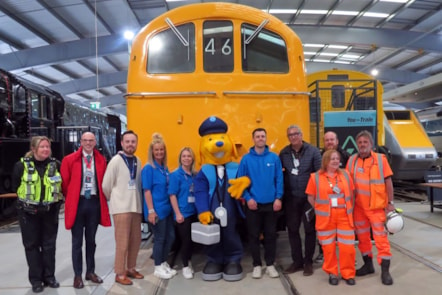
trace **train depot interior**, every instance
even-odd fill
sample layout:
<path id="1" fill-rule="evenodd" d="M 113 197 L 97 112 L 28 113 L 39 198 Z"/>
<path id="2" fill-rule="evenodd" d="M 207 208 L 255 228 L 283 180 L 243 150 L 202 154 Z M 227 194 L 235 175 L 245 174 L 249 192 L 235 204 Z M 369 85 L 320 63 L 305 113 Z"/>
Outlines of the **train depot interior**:
<path id="1" fill-rule="evenodd" d="M 205 282 L 200 278 L 204 263 L 204 246 L 196 246 L 194 261 L 195 279 L 186 281 L 180 273 L 170 281 L 153 277 L 152 236 L 146 224 L 141 227 L 143 239 L 136 267 L 146 278 L 126 287 L 115 283 L 113 266 L 115 245 L 113 228 L 100 227 L 97 234 L 96 272 L 105 280 L 101 286 L 86 282 L 84 290 L 72 289 L 71 234 L 64 226 L 62 209 L 57 241 L 56 274 L 61 286 L 57 289 L 45 288 L 43 294 L 253 294 L 376 294 L 439 294 L 442 267 L 442 0 L 242 0 L 1 0 L 0 9 L 0 254 L 3 267 L 0 273 L 0 294 L 32 294 L 27 278 L 25 257 L 15 210 L 16 194 L 10 190 L 12 167 L 29 148 L 29 139 L 35 135 L 45 135 L 52 139 L 53 156 L 60 160 L 66 155 L 78 149 L 80 136 L 85 131 L 92 131 L 97 139 L 97 147 L 108 161 L 121 149 L 121 132 L 133 128 L 140 136 L 137 154 L 145 165 L 148 145 L 153 131 L 165 134 L 172 171 L 176 168 L 175 158 L 183 145 L 190 145 L 198 155 L 199 144 L 198 125 L 211 114 L 225 117 L 239 157 L 243 156 L 252 144 L 250 133 L 256 126 L 268 129 L 268 144 L 277 154 L 287 143 L 286 128 L 294 122 L 303 128 L 305 141 L 323 149 L 323 132 L 335 131 L 343 148 L 351 153 L 356 152 L 355 135 L 364 128 L 372 132 L 376 150 L 386 155 L 394 173 L 395 206 L 402 209 L 405 226 L 402 232 L 389 236 L 393 256 L 391 272 L 395 280 L 394 286 L 382 286 L 379 276 L 381 267 L 375 264 L 375 274 L 356 279 L 356 286 L 330 286 L 320 264 L 314 264 L 314 275 L 307 278 L 300 273 L 284 274 L 282 270 L 290 264 L 290 249 L 286 230 L 278 232 L 276 266 L 281 278 L 253 280 L 251 257 L 247 249 L 242 264 L 246 278 L 237 282 Z M 155 34 L 167 45 L 154 56 Z M 211 13 L 201 16 L 210 8 L 220 10 L 226 16 L 210 19 Z M 357 268 L 364 263 L 357 249 Z M 252 7 L 255 14 L 241 15 Z"/>

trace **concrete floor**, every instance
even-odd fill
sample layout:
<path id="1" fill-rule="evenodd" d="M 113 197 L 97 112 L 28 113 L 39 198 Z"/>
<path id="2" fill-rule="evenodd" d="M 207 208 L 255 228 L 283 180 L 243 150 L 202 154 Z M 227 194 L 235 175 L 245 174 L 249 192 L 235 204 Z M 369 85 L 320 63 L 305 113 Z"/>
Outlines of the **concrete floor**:
<path id="1" fill-rule="evenodd" d="M 70 231 L 65 230 L 63 216 L 60 216 L 59 236 L 57 242 L 57 260 L 56 276 L 62 286 L 57 289 L 46 288 L 42 294 L 56 294 L 71 295 L 92 294 L 96 295 L 107 294 L 178 294 L 182 295 L 191 294 L 200 295 L 237 294 L 287 294 L 284 285 L 289 284 L 294 292 L 300 294 L 371 294 L 441 294 L 442 286 L 442 209 L 437 209 L 431 214 L 428 203 L 400 203 L 395 206 L 404 208 L 405 226 L 403 231 L 390 237 L 393 256 L 391 271 L 395 284 L 391 286 L 382 285 L 380 279 L 380 267 L 375 265 L 375 274 L 356 278 L 356 286 L 347 286 L 342 280 L 338 286 L 329 286 L 328 277 L 321 269 L 319 264 L 314 265 L 315 271 L 313 276 L 305 277 L 300 272 L 276 279 L 272 279 L 265 275 L 259 280 L 251 278 L 252 265 L 250 255 L 245 255 L 242 264 L 246 276 L 243 280 L 236 282 L 226 282 L 222 280 L 215 282 L 203 282 L 200 275 L 206 259 L 200 250 L 192 260 L 196 272 L 194 280 L 187 280 L 182 277 L 180 265 L 177 269 L 179 274 L 169 281 L 162 281 L 153 276 L 153 262 L 150 258 L 152 249 L 150 241 L 143 242 L 139 255 L 137 265 L 140 272 L 146 276 L 144 280 L 134 280 L 133 286 L 122 286 L 114 282 L 113 264 L 114 260 L 114 241 L 113 228 L 99 228 L 97 235 L 96 271 L 104 280 L 104 284 L 98 285 L 85 281 L 85 288 L 79 290 L 72 288 L 73 274 L 71 259 L 71 238 Z M 1 258 L 0 281 L 0 294 L 16 295 L 33 294 L 27 278 L 27 267 L 18 224 L 14 224 L 0 230 L 0 253 Z M 277 257 L 277 265 L 279 269 L 287 267 L 291 263 L 289 246 L 286 233 L 280 231 L 278 240 Z M 357 249 L 357 267 L 362 265 L 361 257 Z"/>

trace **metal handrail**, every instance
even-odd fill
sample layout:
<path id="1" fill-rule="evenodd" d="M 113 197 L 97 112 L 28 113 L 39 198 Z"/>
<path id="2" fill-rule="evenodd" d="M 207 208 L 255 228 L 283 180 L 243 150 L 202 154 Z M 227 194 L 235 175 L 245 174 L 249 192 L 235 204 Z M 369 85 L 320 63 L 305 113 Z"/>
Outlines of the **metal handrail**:
<path id="1" fill-rule="evenodd" d="M 172 96 L 208 96 L 206 95 L 215 96 L 216 92 L 211 91 L 208 91 L 204 92 L 144 92 L 128 93 L 122 96 L 127 97 L 137 96 L 146 97 L 151 97 Z"/>

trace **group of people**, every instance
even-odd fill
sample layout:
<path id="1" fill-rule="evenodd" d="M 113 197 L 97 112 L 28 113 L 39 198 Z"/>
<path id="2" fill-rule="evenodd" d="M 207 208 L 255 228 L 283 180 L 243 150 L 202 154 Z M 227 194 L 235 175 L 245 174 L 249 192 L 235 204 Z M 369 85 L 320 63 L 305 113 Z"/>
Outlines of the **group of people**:
<path id="1" fill-rule="evenodd" d="M 124 285 L 132 285 L 132 279 L 144 279 L 143 275 L 136 270 L 136 262 L 141 241 L 142 211 L 154 234 L 153 258 L 155 266 L 154 275 L 168 280 L 178 273 L 166 262 L 175 238 L 179 240 L 183 268 L 182 273 L 186 279 L 194 278 L 191 263 L 192 249 L 191 224 L 199 219 L 195 203 L 194 181 L 197 174 L 195 170 L 195 155 L 191 148 L 185 146 L 178 155 L 178 169 L 170 173 L 168 168 L 166 144 L 160 134 L 155 133 L 149 146 L 147 163 L 143 168 L 140 159 L 136 155 L 138 136 L 131 130 L 123 132 L 121 141 L 122 149 L 107 165 L 105 158 L 95 149 L 96 137 L 91 131 L 83 133 L 80 141 L 81 147 L 60 162 L 51 157 L 51 141 L 45 136 L 32 137 L 30 150 L 15 166 L 11 183 L 18 196 L 18 216 L 29 270 L 28 277 L 34 293 L 42 292 L 45 286 L 58 289 L 59 284 L 55 277 L 55 249 L 58 227 L 58 216 L 61 204 L 65 200 L 65 227 L 72 233 L 72 261 L 74 274 L 73 287 L 83 289 L 83 237 L 85 241 L 86 270 L 84 278 L 100 285 L 103 281 L 95 272 L 96 233 L 98 225 L 110 226 L 113 218 L 116 245 L 115 254 L 115 282 Z M 387 213 L 394 210 L 393 197 L 392 172 L 384 155 L 373 152 L 373 140 L 370 132 L 362 131 L 355 137 L 359 152 L 351 157 L 339 147 L 336 134 L 328 131 L 324 136 L 325 148 L 323 152 L 303 140 L 301 127 L 292 125 L 287 128 L 288 145 L 278 155 L 270 151 L 266 143 L 268 133 L 262 128 L 255 129 L 252 134 L 253 145 L 240 162 L 236 177 L 249 177 L 250 185 L 243 194 L 248 240 L 253 262 L 252 278 L 261 278 L 263 270 L 260 249 L 261 241 L 264 246 L 265 273 L 272 278 L 280 276 L 275 268 L 277 215 L 283 209 L 290 242 L 292 263 L 283 273 L 302 271 L 305 276 L 313 275 L 313 259 L 317 238 L 324 257 L 323 269 L 329 276 L 329 283 L 336 286 L 339 282 L 339 272 L 348 285 L 355 285 L 355 277 L 374 273 L 370 229 L 378 251 L 377 259 L 382 269 L 382 283 L 390 286 L 393 282 L 389 270 L 391 255 L 387 234 L 384 228 Z M 358 246 L 365 264 L 355 271 L 355 232 L 359 241 Z M 301 222 L 305 228 L 304 253 L 300 233 Z M 339 270 L 335 243 L 339 246 Z"/>
<path id="2" fill-rule="evenodd" d="M 140 225 L 142 208 L 141 201 L 141 162 L 135 155 L 138 138 L 134 132 L 127 131 L 122 134 L 121 144 L 123 149 L 107 164 L 105 158 L 95 149 L 96 143 L 95 135 L 90 132 L 83 133 L 80 142 L 80 148 L 75 152 L 64 157 L 61 163 L 51 156 L 51 140 L 44 136 L 34 136 L 31 140 L 29 152 L 15 164 L 12 179 L 12 188 L 18 193 L 17 209 L 28 268 L 28 277 L 34 293 L 41 293 L 46 286 L 57 289 L 60 285 L 55 276 L 55 262 L 56 242 L 61 204 L 65 201 L 65 227 L 72 233 L 72 262 L 74 274 L 73 287 L 79 289 L 83 288 L 83 238 L 85 242 L 86 269 L 84 279 L 99 284 L 104 282 L 95 272 L 95 255 L 96 245 L 95 238 L 98 225 L 111 226 L 111 213 L 114 223 L 116 247 L 115 254 L 115 282 L 127 285 L 132 284 L 130 278 L 137 279 L 145 278 L 135 268 L 141 241 Z"/>
<path id="3" fill-rule="evenodd" d="M 268 150 L 266 143 L 266 131 L 261 128 L 255 129 L 252 134 L 254 145 L 241 161 L 238 176 L 249 176 L 251 183 L 250 187 L 244 191 L 243 197 L 246 202 L 246 216 L 250 247 L 253 261 L 253 278 L 260 278 L 262 274 L 262 265 L 260 255 L 260 234 L 263 234 L 263 243 L 265 252 L 266 272 L 270 277 L 278 277 L 273 265 L 276 249 L 276 213 L 283 207 L 291 250 L 292 264 L 283 271 L 287 274 L 302 271 L 304 276 L 313 275 L 313 259 L 317 237 L 320 245 L 320 255 L 324 255 L 322 269 L 329 275 L 329 285 L 339 285 L 339 273 L 348 285 L 355 285 L 355 277 L 374 273 L 371 233 L 378 251 L 377 260 L 381 267 L 381 280 L 384 285 L 394 284 L 389 270 L 391 254 L 387 233 L 384 227 L 387 213 L 394 210 L 392 172 L 385 155 L 373 151 L 374 142 L 371 133 L 365 130 L 358 133 L 355 139 L 359 152 L 351 156 L 338 145 L 337 134 L 331 131 L 324 133 L 324 150 L 321 151 L 302 139 L 302 131 L 299 126 L 292 125 L 287 128 L 287 136 L 290 143 L 280 151 L 279 157 Z M 358 247 L 364 260 L 363 266 L 356 271 L 355 267 L 355 232 L 359 241 Z M 305 236 L 303 248 L 299 230 L 303 222 Z M 337 256 L 336 244 L 340 248 Z"/>

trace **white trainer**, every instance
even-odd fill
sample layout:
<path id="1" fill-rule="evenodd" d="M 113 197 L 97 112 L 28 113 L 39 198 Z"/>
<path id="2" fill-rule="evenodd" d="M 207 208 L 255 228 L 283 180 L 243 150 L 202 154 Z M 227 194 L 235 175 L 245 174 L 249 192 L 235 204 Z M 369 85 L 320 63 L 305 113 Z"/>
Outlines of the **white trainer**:
<path id="1" fill-rule="evenodd" d="M 273 278 L 277 278 L 279 277 L 279 273 L 278 273 L 273 265 L 271 265 L 266 267 L 266 273 L 269 277 Z"/>
<path id="2" fill-rule="evenodd" d="M 177 271 L 171 268 L 167 262 L 164 262 L 161 264 L 165 270 L 173 276 L 177 274 Z"/>
<path id="3" fill-rule="evenodd" d="M 155 276 L 162 279 L 169 279 L 173 277 L 173 275 L 166 270 L 163 266 L 164 265 L 158 265 L 160 266 L 155 266 L 154 275 Z"/>
<path id="4" fill-rule="evenodd" d="M 186 279 L 192 279 L 193 277 L 193 272 L 191 268 L 189 267 L 185 267 L 182 269 L 183 277 Z"/>
<path id="5" fill-rule="evenodd" d="M 260 266 L 255 266 L 253 269 L 252 278 L 256 279 L 260 279 L 262 276 L 262 267 Z"/>

